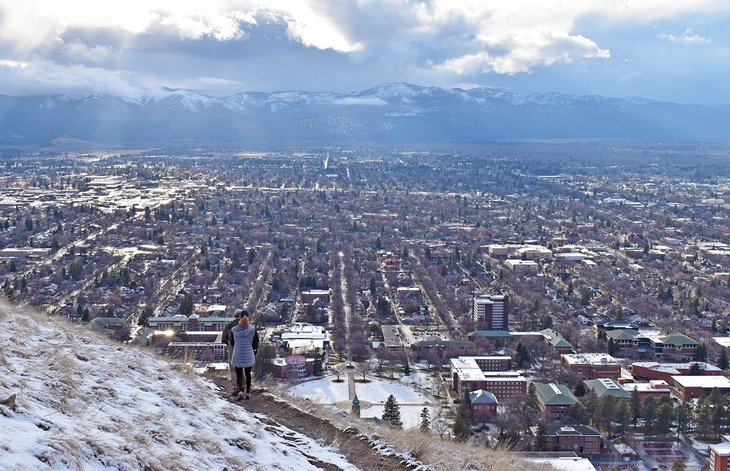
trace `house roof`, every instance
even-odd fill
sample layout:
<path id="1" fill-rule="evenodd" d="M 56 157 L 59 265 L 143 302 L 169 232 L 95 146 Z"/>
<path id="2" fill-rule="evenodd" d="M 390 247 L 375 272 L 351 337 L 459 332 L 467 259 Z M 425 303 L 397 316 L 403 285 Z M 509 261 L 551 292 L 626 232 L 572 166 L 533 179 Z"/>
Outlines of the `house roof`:
<path id="1" fill-rule="evenodd" d="M 679 333 L 671 333 L 661 337 L 661 340 L 664 345 L 698 345 L 698 342 L 683 334 Z"/>
<path id="2" fill-rule="evenodd" d="M 579 435 L 584 436 L 601 436 L 602 434 L 595 428 L 589 425 L 575 424 L 571 424 L 569 425 L 546 425 L 546 435 L 551 436 Z"/>
<path id="3" fill-rule="evenodd" d="M 614 330 L 606 331 L 606 336 L 616 341 L 632 341 L 639 335 L 638 331 L 634 330 L 626 329 L 616 329 Z"/>
<path id="4" fill-rule="evenodd" d="M 533 383 L 535 387 L 538 398 L 544 405 L 565 405 L 569 406 L 577 402 L 577 399 L 566 385 L 551 383 Z"/>
<path id="5" fill-rule="evenodd" d="M 593 390 L 599 398 L 606 396 L 612 396 L 618 398 L 627 398 L 631 397 L 631 393 L 620 386 L 617 382 L 612 379 L 601 378 L 601 379 L 584 380 L 583 382 L 587 388 Z"/>
<path id="6" fill-rule="evenodd" d="M 470 400 L 472 404 L 498 404 L 498 401 L 494 395 L 490 392 L 480 389 L 474 391 L 469 393 Z"/>
<path id="7" fill-rule="evenodd" d="M 487 330 L 482 330 L 478 331 L 469 332 L 468 336 L 469 338 L 476 337 L 511 337 L 511 333 L 509 331 Z"/>
<path id="8" fill-rule="evenodd" d="M 559 333 L 552 329 L 545 329 L 539 332 L 543 334 L 543 335 L 547 342 L 551 345 L 556 348 L 571 348 L 572 350 L 572 345 L 566 340 Z"/>

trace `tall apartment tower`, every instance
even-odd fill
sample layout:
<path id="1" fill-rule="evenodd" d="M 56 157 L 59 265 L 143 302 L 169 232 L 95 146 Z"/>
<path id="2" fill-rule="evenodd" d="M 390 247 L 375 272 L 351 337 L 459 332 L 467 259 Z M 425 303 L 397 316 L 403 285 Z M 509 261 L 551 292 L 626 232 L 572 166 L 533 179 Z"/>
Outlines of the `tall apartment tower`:
<path id="1" fill-rule="evenodd" d="M 507 331 L 508 327 L 509 313 L 508 296 L 504 295 L 491 295 L 479 294 L 474 296 L 472 307 L 472 318 L 477 325 L 486 325 L 486 330 L 500 330 Z"/>

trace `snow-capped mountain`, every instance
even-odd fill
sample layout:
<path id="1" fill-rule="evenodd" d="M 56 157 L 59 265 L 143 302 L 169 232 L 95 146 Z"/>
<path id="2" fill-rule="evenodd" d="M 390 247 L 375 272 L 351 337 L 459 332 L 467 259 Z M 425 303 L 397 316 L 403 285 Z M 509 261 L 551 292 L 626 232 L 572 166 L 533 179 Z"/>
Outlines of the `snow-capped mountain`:
<path id="1" fill-rule="evenodd" d="M 0 469 L 17 470 L 143 470 L 245 470 L 316 470 L 327 464 L 331 469 L 356 470 L 337 450 L 324 446 L 305 436 L 269 421 L 264 425 L 259 418 L 219 397 L 212 383 L 141 350 L 129 348 L 100 339 L 82 326 L 74 326 L 0 301 L 0 345 Z"/>
<path id="2" fill-rule="evenodd" d="M 402 83 L 387 83 L 364 91 L 342 94 L 323 92 L 286 91 L 270 93 L 250 92 L 219 98 L 192 91 L 168 89 L 148 97 L 135 99 L 106 95 L 75 96 L 65 95 L 22 97 L 0 96 L 0 144 L 44 144 L 61 135 L 94 142 L 129 143 L 186 141 L 200 143 L 236 143 L 261 146 L 280 145 L 342 143 L 407 143 L 474 142 L 494 140 L 572 138 L 689 139 L 730 139 L 730 107 L 685 105 L 634 98 L 608 98 L 597 96 L 577 96 L 554 93 L 522 94 L 499 89 L 481 88 L 467 90 L 424 87 Z"/>

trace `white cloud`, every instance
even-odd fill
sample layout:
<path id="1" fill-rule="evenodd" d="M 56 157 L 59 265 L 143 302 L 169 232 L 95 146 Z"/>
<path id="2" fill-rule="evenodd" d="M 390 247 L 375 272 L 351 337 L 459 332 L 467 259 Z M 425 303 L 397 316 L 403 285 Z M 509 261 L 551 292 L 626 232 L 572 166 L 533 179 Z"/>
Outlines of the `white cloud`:
<path id="1" fill-rule="evenodd" d="M 97 45 L 95 46 L 89 46 L 80 42 L 64 43 L 60 38 L 59 40 L 62 44 L 61 49 L 62 53 L 70 58 L 79 61 L 86 62 L 99 63 L 107 59 L 112 51 L 110 47 Z"/>
<path id="2" fill-rule="evenodd" d="M 692 30 L 688 28 L 682 34 L 678 36 L 671 34 L 663 34 L 659 35 L 660 38 L 668 40 L 675 43 L 686 45 L 703 45 L 712 43 L 710 39 L 701 35 L 695 34 Z"/>
<path id="3" fill-rule="evenodd" d="M 140 98 L 148 95 L 148 91 L 133 84 L 125 77 L 125 73 L 80 65 L 59 65 L 43 61 L 39 62 L 15 64 L 11 61 L 0 61 L 0 88 L 5 93 L 17 95 L 52 93 L 76 93 L 117 94 L 133 98 Z"/>
<path id="4" fill-rule="evenodd" d="M 626 58 L 626 54 L 618 54 L 611 28 L 642 29 L 653 23 L 673 23 L 690 15 L 715 18 L 730 13 L 728 0 L 550 0 L 205 0 L 107 0 L 0 0 L 0 68 L 5 71 L 32 70 L 63 76 L 80 63 L 82 82 L 103 89 L 103 74 L 122 89 L 169 85 L 224 92 L 247 86 L 260 89 L 275 85 L 297 88 L 299 82 L 313 88 L 331 89 L 334 82 L 342 90 L 346 81 L 407 80 L 452 85 L 462 82 L 482 84 L 499 76 L 526 75 L 553 64 L 611 64 L 610 57 Z M 661 39 L 687 45 L 709 44 L 713 35 L 716 47 L 722 43 L 716 30 L 705 27 L 707 37 L 687 29 L 682 35 L 662 34 Z M 586 24 L 601 26 L 601 37 L 586 28 Z M 42 84 L 42 80 L 28 76 L 29 83 Z M 327 76 L 316 67 L 328 64 Z M 17 89 L 28 84 L 10 84 Z"/>
<path id="5" fill-rule="evenodd" d="M 22 69 L 27 68 L 30 64 L 26 62 L 17 61 L 13 60 L 0 60 L 0 67 L 4 67 L 14 69 Z"/>
<path id="6" fill-rule="evenodd" d="M 606 59 L 610 57 L 610 51 L 600 48 L 592 41 L 580 35 L 572 36 L 565 33 L 555 33 L 547 31 L 509 35 L 502 34 L 486 35 L 482 38 L 483 51 L 447 60 L 437 67 L 450 70 L 462 75 L 477 72 L 495 72 L 501 74 L 512 74 L 528 72 L 537 65 L 548 65 L 558 62 L 570 62 L 577 58 L 599 58 Z"/>

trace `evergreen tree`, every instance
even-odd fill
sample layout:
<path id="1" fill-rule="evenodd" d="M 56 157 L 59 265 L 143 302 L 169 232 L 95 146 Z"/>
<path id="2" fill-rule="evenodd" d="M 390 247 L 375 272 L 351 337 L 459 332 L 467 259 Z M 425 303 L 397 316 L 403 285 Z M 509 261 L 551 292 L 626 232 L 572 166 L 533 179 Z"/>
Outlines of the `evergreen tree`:
<path id="1" fill-rule="evenodd" d="M 727 350 L 724 348 L 722 348 L 719 355 L 718 354 L 717 363 L 718 368 L 722 369 L 723 370 L 727 370 L 730 365 L 730 360 L 728 357 Z"/>
<path id="2" fill-rule="evenodd" d="M 276 357 L 276 347 L 263 341 L 262 341 L 259 344 L 258 352 L 255 358 L 255 362 L 253 372 L 257 379 L 264 379 L 274 374 L 274 366 L 273 361 Z"/>
<path id="3" fill-rule="evenodd" d="M 152 307 L 151 306 L 147 306 L 139 316 L 137 324 L 140 326 L 145 326 L 147 322 L 147 319 L 152 316 L 154 312 Z"/>
<path id="4" fill-rule="evenodd" d="M 469 438 L 470 430 L 468 423 L 464 419 L 461 414 L 457 414 L 455 421 L 452 428 L 455 438 L 460 441 L 465 441 Z"/>
<path id="5" fill-rule="evenodd" d="M 694 421 L 696 424 L 701 436 L 704 438 L 708 437 L 712 424 L 712 409 L 709 401 L 705 398 L 699 402 L 695 410 L 695 417 Z"/>
<path id="6" fill-rule="evenodd" d="M 677 430 L 678 438 L 681 433 L 689 431 L 691 424 L 692 412 L 692 403 L 688 401 L 685 401 L 677 408 L 676 413 Z"/>
<path id="7" fill-rule="evenodd" d="M 588 419 L 588 415 L 585 406 L 579 401 L 570 406 L 567 412 L 567 417 L 571 423 L 582 424 L 587 423 Z"/>
<path id="8" fill-rule="evenodd" d="M 523 368 L 521 367 L 527 366 L 529 367 L 532 361 L 531 356 L 528 349 L 520 341 L 516 347 L 517 361 L 518 367 Z"/>
<path id="9" fill-rule="evenodd" d="M 423 433 L 429 433 L 430 429 L 430 424 L 431 424 L 429 411 L 427 407 L 423 407 L 420 416 L 420 421 L 421 419 L 419 430 Z"/>
<path id="10" fill-rule="evenodd" d="M 651 396 L 644 399 L 642 414 L 645 422 L 646 432 L 648 435 L 652 434 L 655 422 L 656 422 L 657 411 L 656 400 Z"/>
<path id="11" fill-rule="evenodd" d="M 583 402 L 585 406 L 588 418 L 593 418 L 595 412 L 598 406 L 598 397 L 593 389 L 589 389 L 586 394 Z"/>
<path id="12" fill-rule="evenodd" d="M 627 399 L 623 399 L 619 401 L 616 412 L 615 422 L 619 433 L 624 434 L 628 428 L 632 418 L 631 406 Z"/>
<path id="13" fill-rule="evenodd" d="M 385 404 L 384 411 L 381 418 L 393 428 L 401 428 L 402 426 L 401 418 L 400 413 L 400 407 L 397 402 L 396 398 L 392 394 L 388 396 Z"/>
<path id="14" fill-rule="evenodd" d="M 714 388 L 712 392 L 707 399 L 712 408 L 711 419 L 713 430 L 714 428 L 715 435 L 719 437 L 721 428 L 726 422 L 726 406 L 727 404 L 725 399 L 718 388 Z"/>
<path id="15" fill-rule="evenodd" d="M 679 460 L 674 462 L 672 466 L 671 471 L 685 471 L 686 469 L 686 465 L 684 461 Z"/>
<path id="16" fill-rule="evenodd" d="M 536 392 L 536 388 L 534 383 L 530 383 L 528 389 L 527 394 L 524 401 L 526 406 L 531 408 L 535 410 L 539 410 L 539 403 Z"/>
<path id="17" fill-rule="evenodd" d="M 535 435 L 535 442 L 534 447 L 536 451 L 543 451 L 547 444 L 547 438 L 546 425 L 545 421 L 541 419 L 537 423 Z"/>
<path id="18" fill-rule="evenodd" d="M 694 358 L 695 361 L 706 361 L 707 359 L 707 348 L 704 342 L 701 342 L 698 346 L 695 353 Z"/>
<path id="19" fill-rule="evenodd" d="M 642 412 L 642 402 L 637 390 L 635 389 L 631 391 L 630 404 L 632 422 L 635 428 L 638 420 L 641 416 Z"/>
<path id="20" fill-rule="evenodd" d="M 181 300 L 179 309 L 179 313 L 183 315 L 189 315 L 193 313 L 193 301 L 191 293 L 185 293 L 182 300 Z"/>
<path id="21" fill-rule="evenodd" d="M 661 435 L 665 435 L 669 433 L 671 428 L 674 424 L 675 418 L 674 408 L 671 403 L 664 403 L 659 407 L 657 411 L 656 432 Z"/>
<path id="22" fill-rule="evenodd" d="M 691 364 L 687 374 L 691 376 L 695 376 L 702 375 L 702 370 L 699 364 L 700 363 L 695 362 Z"/>
<path id="23" fill-rule="evenodd" d="M 610 432 L 612 422 L 615 417 L 616 411 L 616 403 L 617 399 L 613 396 L 607 395 L 599 400 L 593 416 L 593 421 L 594 425 L 598 426 Z"/>

